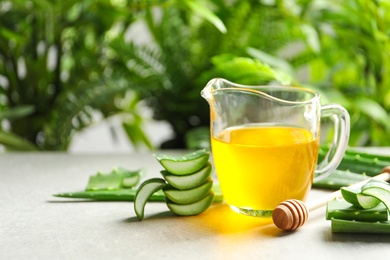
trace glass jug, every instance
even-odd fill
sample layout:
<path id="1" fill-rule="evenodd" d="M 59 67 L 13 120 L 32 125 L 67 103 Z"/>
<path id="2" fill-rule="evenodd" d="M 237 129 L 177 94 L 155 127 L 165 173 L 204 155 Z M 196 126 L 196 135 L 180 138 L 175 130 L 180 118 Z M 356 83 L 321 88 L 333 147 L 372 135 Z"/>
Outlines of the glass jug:
<path id="1" fill-rule="evenodd" d="M 305 201 L 313 181 L 328 176 L 339 164 L 347 147 L 350 129 L 349 114 L 342 106 L 333 104 L 321 106 L 319 94 L 311 90 L 298 87 L 276 86 L 247 86 L 233 83 L 223 79 L 217 78 L 211 80 L 201 92 L 202 97 L 206 99 L 210 106 L 210 123 L 212 155 L 216 172 L 220 186 L 226 202 L 234 211 L 253 216 L 271 216 L 273 210 L 279 203 L 288 199 L 297 199 Z M 334 123 L 334 136 L 332 145 L 325 159 L 317 166 L 317 162 L 320 136 L 320 127 L 321 117 L 329 117 Z"/>

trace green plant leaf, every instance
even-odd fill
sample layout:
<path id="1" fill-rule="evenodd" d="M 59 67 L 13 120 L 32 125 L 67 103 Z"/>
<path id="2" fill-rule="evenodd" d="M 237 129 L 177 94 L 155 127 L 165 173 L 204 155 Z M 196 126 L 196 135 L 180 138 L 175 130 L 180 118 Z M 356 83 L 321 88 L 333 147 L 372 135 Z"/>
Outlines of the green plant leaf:
<path id="1" fill-rule="evenodd" d="M 248 55 L 249 54 L 253 57 L 275 68 L 281 69 L 282 70 L 291 75 L 295 74 L 294 73 L 294 70 L 292 66 L 285 60 L 269 54 L 260 50 L 255 48 L 251 47 L 247 48 Z"/>
<path id="2" fill-rule="evenodd" d="M 228 31 L 227 30 L 222 20 L 211 11 L 208 9 L 197 0 L 196 1 L 192 0 L 185 0 L 182 2 L 186 5 L 193 11 L 197 14 L 205 19 L 215 26 L 221 33 L 225 33 Z"/>
<path id="3" fill-rule="evenodd" d="M 13 40 L 19 43 L 20 43 L 25 40 L 24 39 L 22 36 L 6 28 L 2 27 L 0 27 L 0 36 L 1 36 L 8 39 L 9 40 Z"/>
<path id="4" fill-rule="evenodd" d="M 22 118 L 33 113 L 35 110 L 34 106 L 28 105 L 24 105 L 16 107 L 9 109 L 5 109 L 7 110 L 0 111 L 0 120 L 5 119 L 9 119 L 11 120 L 17 118 Z"/>
<path id="5" fill-rule="evenodd" d="M 371 118 L 378 123 L 382 125 L 389 131 L 390 131 L 390 117 L 389 115 L 383 107 L 377 102 L 369 98 L 363 97 L 361 97 L 354 100 L 354 104 L 358 107 L 361 112 L 361 113 L 365 114 Z"/>
<path id="6" fill-rule="evenodd" d="M 4 145 L 8 150 L 27 151 L 37 151 L 38 149 L 37 147 L 21 137 L 14 134 L 2 131 L 0 131 L 0 144 Z"/>
<path id="7" fill-rule="evenodd" d="M 186 141 L 186 147 L 193 150 L 200 149 L 206 149 L 210 150 L 210 128 L 208 127 L 198 127 L 192 129 L 187 132 L 185 137 Z"/>
<path id="8" fill-rule="evenodd" d="M 144 132 L 141 124 L 137 123 L 122 122 L 122 125 L 128 138 L 130 139 L 135 148 L 137 148 L 142 144 L 147 145 L 145 146 L 151 150 L 153 147 L 149 139 Z"/>

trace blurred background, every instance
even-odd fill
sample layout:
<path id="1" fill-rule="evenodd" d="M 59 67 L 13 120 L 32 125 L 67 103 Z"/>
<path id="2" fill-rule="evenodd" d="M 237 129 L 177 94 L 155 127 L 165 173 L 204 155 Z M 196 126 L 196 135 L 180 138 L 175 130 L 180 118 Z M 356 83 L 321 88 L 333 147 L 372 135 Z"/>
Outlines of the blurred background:
<path id="1" fill-rule="evenodd" d="M 174 149 L 208 147 L 209 108 L 207 102 L 200 97 L 200 91 L 211 78 L 220 77 L 242 84 L 282 84 L 308 87 L 321 93 L 323 103 L 338 103 L 346 107 L 351 116 L 351 133 L 350 146 L 390 146 L 390 14 L 390 2 L 386 0 L 143 0 L 62 0 L 2 0 L 0 4 L 0 146 L 3 151 L 120 152 L 137 150 Z"/>

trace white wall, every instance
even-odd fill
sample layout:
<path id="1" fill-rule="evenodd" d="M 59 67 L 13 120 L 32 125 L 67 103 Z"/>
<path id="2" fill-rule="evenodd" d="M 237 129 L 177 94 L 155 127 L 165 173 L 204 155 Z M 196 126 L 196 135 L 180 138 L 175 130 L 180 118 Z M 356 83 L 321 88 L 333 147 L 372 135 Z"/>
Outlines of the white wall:
<path id="1" fill-rule="evenodd" d="M 135 151 L 134 147 L 130 143 L 121 125 L 120 118 L 115 117 L 101 123 L 94 125 L 75 135 L 71 144 L 68 150 L 71 153 L 122 153 Z M 157 147 L 164 141 L 172 137 L 172 131 L 169 125 L 165 122 L 148 121 L 145 125 L 145 132 L 154 146 Z M 147 147 L 140 147 L 140 150 L 147 150 Z"/>

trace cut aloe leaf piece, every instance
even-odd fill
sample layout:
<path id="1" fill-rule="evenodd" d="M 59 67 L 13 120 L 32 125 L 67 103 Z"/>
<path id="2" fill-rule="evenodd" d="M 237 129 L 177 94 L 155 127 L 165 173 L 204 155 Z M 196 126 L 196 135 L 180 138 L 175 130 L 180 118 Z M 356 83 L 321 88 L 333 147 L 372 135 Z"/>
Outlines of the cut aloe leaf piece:
<path id="1" fill-rule="evenodd" d="M 167 185 L 164 179 L 158 178 L 153 178 L 145 181 L 140 185 L 135 195 L 134 204 L 134 209 L 137 216 L 140 220 L 142 220 L 144 216 L 144 210 L 146 203 L 151 196 L 156 192 L 162 189 Z"/>
<path id="2" fill-rule="evenodd" d="M 390 221 L 380 222 L 364 222 L 351 220 L 333 219 L 331 221 L 331 226 L 332 232 L 339 233 L 367 233 L 386 234 L 390 234 Z"/>
<path id="3" fill-rule="evenodd" d="M 88 191 L 110 190 L 117 190 L 121 188 L 122 184 L 123 176 L 119 174 L 114 174 L 112 173 L 108 174 L 104 174 L 100 172 L 99 172 L 95 175 L 93 175 L 89 177 L 89 181 L 85 190 Z"/>
<path id="4" fill-rule="evenodd" d="M 129 188 L 133 187 L 138 184 L 145 170 L 143 169 L 132 171 L 126 169 L 121 167 L 115 167 L 110 173 L 106 174 L 99 172 L 95 175 L 90 176 L 89 181 L 85 190 L 88 191 L 116 190 L 123 188 Z"/>
<path id="5" fill-rule="evenodd" d="M 211 178 L 207 180 L 201 185 L 195 188 L 186 190 L 179 190 L 169 185 L 165 186 L 163 190 L 164 193 L 167 198 L 171 201 L 178 204 L 191 204 L 201 200 L 202 199 L 211 191 L 213 184 L 213 182 Z"/>
<path id="6" fill-rule="evenodd" d="M 388 183 L 376 180 L 371 180 L 365 184 L 362 188 L 362 192 L 363 194 L 372 196 L 383 202 L 389 211 L 390 211 L 390 186 Z"/>
<path id="7" fill-rule="evenodd" d="M 215 183 L 215 181 L 214 181 L 212 189 L 212 193 L 214 194 L 213 201 L 214 202 L 223 202 L 224 200 L 224 199 L 219 183 Z"/>
<path id="8" fill-rule="evenodd" d="M 182 190 L 191 189 L 199 186 L 203 183 L 210 177 L 212 169 L 211 163 L 207 163 L 203 168 L 196 172 L 188 175 L 180 175 L 182 176 L 171 174 L 170 172 L 166 171 L 161 171 L 161 173 L 169 184 L 178 189 Z"/>
<path id="9" fill-rule="evenodd" d="M 121 167 L 116 167 L 118 168 L 114 168 L 113 172 L 119 174 L 123 175 L 122 183 L 122 187 L 125 188 L 130 188 L 135 186 L 140 182 L 141 178 L 145 175 L 146 169 L 143 168 L 138 170 L 132 171 L 126 169 Z"/>
<path id="10" fill-rule="evenodd" d="M 183 204 L 178 204 L 173 202 L 168 199 L 167 198 L 166 203 L 169 209 L 174 213 L 181 216 L 186 216 L 197 215 L 203 212 L 208 209 L 211 204 L 213 200 L 213 193 L 210 192 L 207 196 L 202 199 L 201 200 L 191 204 L 181 205 Z"/>
<path id="11" fill-rule="evenodd" d="M 196 151 L 185 155 L 177 156 L 171 156 L 163 154 L 158 155 L 154 155 L 156 158 L 166 170 L 172 174 L 177 175 L 187 175 L 198 171 L 205 166 L 209 159 L 209 152 L 205 150 L 198 150 Z"/>
<path id="12" fill-rule="evenodd" d="M 388 221 L 388 212 L 386 207 L 381 203 L 373 208 L 367 209 L 361 209 L 343 200 L 342 201 L 338 200 L 334 200 L 327 203 L 326 214 L 326 219 L 331 220 L 332 218 L 348 220 L 365 221 L 373 222 L 378 221 Z"/>
<path id="13" fill-rule="evenodd" d="M 376 198 L 372 196 L 362 194 L 360 188 L 359 190 L 346 187 L 342 188 L 341 189 L 341 193 L 344 199 L 358 208 L 367 209 L 372 208 L 378 205 L 381 201 Z"/>

